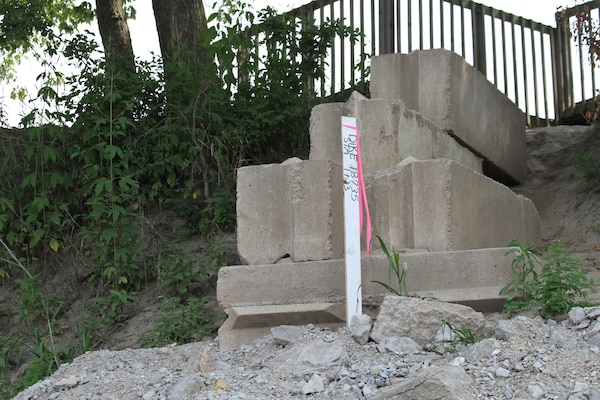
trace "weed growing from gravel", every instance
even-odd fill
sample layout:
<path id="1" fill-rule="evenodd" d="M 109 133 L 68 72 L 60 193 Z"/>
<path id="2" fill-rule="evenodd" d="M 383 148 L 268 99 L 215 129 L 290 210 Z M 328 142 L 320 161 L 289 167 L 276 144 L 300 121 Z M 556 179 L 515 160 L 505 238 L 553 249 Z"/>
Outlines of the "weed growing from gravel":
<path id="1" fill-rule="evenodd" d="M 507 295 L 504 308 L 507 313 L 512 314 L 528 308 L 532 306 L 529 292 L 531 285 L 531 281 L 538 281 L 538 273 L 535 268 L 541 264 L 533 244 L 522 245 L 514 238 L 509 244 L 510 249 L 504 255 L 517 254 L 512 262 L 513 280 L 501 289 L 500 295 Z"/>
<path id="2" fill-rule="evenodd" d="M 541 317 L 550 318 L 567 313 L 572 307 L 592 305 L 586 300 L 589 290 L 598 283 L 587 276 L 588 272 L 583 269 L 581 261 L 570 256 L 562 243 L 549 244 L 541 256 L 542 262 L 531 244 L 523 246 L 517 241 L 513 240 L 510 245 L 516 246 L 507 252 L 506 255 L 518 253 L 513 262 L 514 279 L 500 291 L 500 295 L 507 295 L 505 306 L 505 311 L 511 314 L 527 309 L 535 308 Z M 538 276 L 536 269 L 542 269 Z"/>
<path id="3" fill-rule="evenodd" d="M 399 296 L 408 296 L 408 293 L 406 281 L 408 267 L 405 261 L 401 267 L 400 262 L 400 255 L 396 252 L 394 248 L 388 249 L 383 240 L 380 236 L 376 236 L 382 249 L 388 260 L 388 278 L 387 283 L 376 280 L 370 281 L 373 283 L 377 283 L 393 294 Z M 392 286 L 392 275 L 394 275 L 398 286 L 398 290 Z"/>
<path id="4" fill-rule="evenodd" d="M 458 345 L 472 345 L 486 338 L 484 334 L 476 335 L 468 326 L 462 326 L 459 328 L 455 327 L 450 321 L 443 319 L 441 328 L 443 332 L 448 334 L 449 339 L 435 340 L 432 342 L 425 345 L 424 348 L 430 351 L 433 351 L 441 353 L 447 352 L 454 353 L 458 351 Z"/>

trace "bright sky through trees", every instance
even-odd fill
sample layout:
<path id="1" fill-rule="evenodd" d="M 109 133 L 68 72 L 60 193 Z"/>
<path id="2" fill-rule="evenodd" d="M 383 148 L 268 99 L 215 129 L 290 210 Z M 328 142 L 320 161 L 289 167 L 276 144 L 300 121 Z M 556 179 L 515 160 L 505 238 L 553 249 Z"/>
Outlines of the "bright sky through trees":
<path id="1" fill-rule="evenodd" d="M 479 0 L 478 2 L 485 5 L 549 25 L 555 26 L 555 15 L 557 7 L 574 5 L 575 0 Z M 151 3 L 147 0 L 134 0 L 133 5 L 137 11 L 137 19 L 129 21 L 133 45 L 137 57 L 148 59 L 151 52 L 160 54 L 158 39 Z M 9 125 L 16 125 L 22 115 L 28 111 L 26 106 L 9 99 L 11 89 L 10 85 L 3 84 L 0 90 L 0 103 L 3 103 L 4 110 L 7 114 Z M 37 63 L 31 62 L 23 64 L 19 70 L 19 78 L 15 85 L 27 88 L 31 93 L 36 91 L 35 77 L 42 71 Z M 252 3 L 257 10 L 269 5 L 280 11 L 286 11 L 310 2 L 307 0 L 289 0 L 279 1 L 257 0 Z M 213 1 L 205 2 L 207 16 L 212 12 Z M 92 30 L 97 31 L 97 27 L 93 25 Z"/>

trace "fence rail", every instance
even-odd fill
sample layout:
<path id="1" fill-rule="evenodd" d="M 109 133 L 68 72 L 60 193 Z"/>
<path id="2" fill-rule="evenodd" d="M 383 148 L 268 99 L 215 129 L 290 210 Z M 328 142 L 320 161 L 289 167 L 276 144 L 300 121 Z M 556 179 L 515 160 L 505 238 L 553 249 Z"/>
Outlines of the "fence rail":
<path id="1" fill-rule="evenodd" d="M 456 52 L 485 75 L 495 86 L 512 100 L 526 113 L 528 126 L 548 125 L 559 122 L 564 112 L 578 103 L 594 97 L 598 84 L 594 66 L 589 61 L 585 44 L 580 36 L 577 42 L 572 40 L 569 33 L 575 17 L 583 11 L 589 11 L 589 22 L 600 19 L 600 0 L 595 0 L 556 14 L 557 28 L 467 0 L 316 0 L 290 11 L 290 15 L 313 20 L 317 23 L 342 18 L 345 24 L 364 33 L 359 43 L 338 39 L 328 54 L 327 79 L 313 83 L 323 97 L 352 87 L 357 83 L 368 78 L 368 64 L 356 70 L 362 55 L 374 56 L 387 53 L 403 53 L 419 50 L 442 48 Z"/>

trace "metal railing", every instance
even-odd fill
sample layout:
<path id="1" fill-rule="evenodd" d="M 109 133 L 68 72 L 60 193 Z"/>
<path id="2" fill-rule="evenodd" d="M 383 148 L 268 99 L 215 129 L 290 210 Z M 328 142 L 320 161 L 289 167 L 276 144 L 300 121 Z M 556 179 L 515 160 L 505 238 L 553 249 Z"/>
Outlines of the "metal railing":
<path id="1" fill-rule="evenodd" d="M 580 22 L 591 27 L 597 26 L 600 21 L 600 0 L 594 0 L 581 5 L 575 6 L 556 13 L 555 46 L 558 50 L 555 60 L 556 78 L 554 84 L 555 103 L 560 115 L 566 110 L 573 109 L 576 105 L 598 96 L 597 90 L 599 82 L 597 73 L 598 61 L 590 58 L 589 46 L 585 42 L 584 37 L 581 33 L 581 29 L 577 30 L 578 35 L 573 39 L 572 34 L 572 26 L 577 23 L 578 15 L 585 15 Z"/>
<path id="2" fill-rule="evenodd" d="M 597 87 L 595 68 L 589 61 L 585 44 L 571 39 L 569 33 L 575 16 L 581 11 L 600 8 L 600 0 L 595 0 L 557 14 L 557 28 L 507 13 L 469 0 L 315 0 L 288 13 L 319 24 L 327 20 L 344 19 L 344 24 L 363 33 L 359 42 L 351 42 L 349 38 L 336 40 L 327 57 L 327 78 L 313 83 L 320 96 L 328 96 L 351 88 L 357 83 L 368 79 L 368 64 L 360 64 L 361 57 L 390 53 L 405 53 L 417 50 L 444 48 L 455 52 L 480 71 L 501 91 L 526 113 L 528 126 L 548 125 L 559 122 L 563 112 L 577 103 L 595 97 Z M 573 82 L 580 82 L 580 90 L 574 90 Z"/>

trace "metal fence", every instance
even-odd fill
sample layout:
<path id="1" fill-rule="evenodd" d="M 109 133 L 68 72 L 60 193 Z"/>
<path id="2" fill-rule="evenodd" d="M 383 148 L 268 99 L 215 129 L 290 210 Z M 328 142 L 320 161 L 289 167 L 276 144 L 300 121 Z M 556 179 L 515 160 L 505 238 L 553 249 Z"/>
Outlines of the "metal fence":
<path id="1" fill-rule="evenodd" d="M 368 78 L 368 64 L 356 70 L 362 56 L 389 53 L 405 53 L 421 49 L 444 48 L 458 53 L 485 75 L 498 89 L 504 93 L 526 113 L 529 127 L 558 123 L 564 111 L 578 103 L 594 97 L 597 85 L 595 69 L 589 61 L 585 42 L 573 40 L 569 34 L 575 16 L 586 9 L 600 13 L 600 0 L 595 0 L 568 10 L 561 16 L 557 12 L 557 28 L 507 13 L 469 0 L 315 0 L 290 12 L 290 14 L 320 23 L 328 19 L 343 19 L 345 24 L 364 33 L 359 43 L 338 39 L 328 54 L 327 79 L 314 83 L 320 95 L 325 96 L 345 90 Z M 600 18 L 600 14 L 589 13 L 591 20 Z"/>
<path id="2" fill-rule="evenodd" d="M 589 46 L 581 32 L 582 28 L 578 29 L 578 35 L 572 38 L 573 26 L 577 20 L 578 15 L 583 16 L 579 21 L 593 30 L 598 28 L 598 24 L 600 20 L 600 0 L 594 0 L 587 3 L 569 8 L 556 14 L 557 27 L 555 31 L 555 40 L 558 51 L 555 58 L 556 78 L 554 83 L 556 108 L 560 111 L 559 116 L 566 110 L 571 110 L 576 105 L 598 96 L 598 61 L 590 57 Z M 596 104 L 592 102 L 594 109 Z"/>

